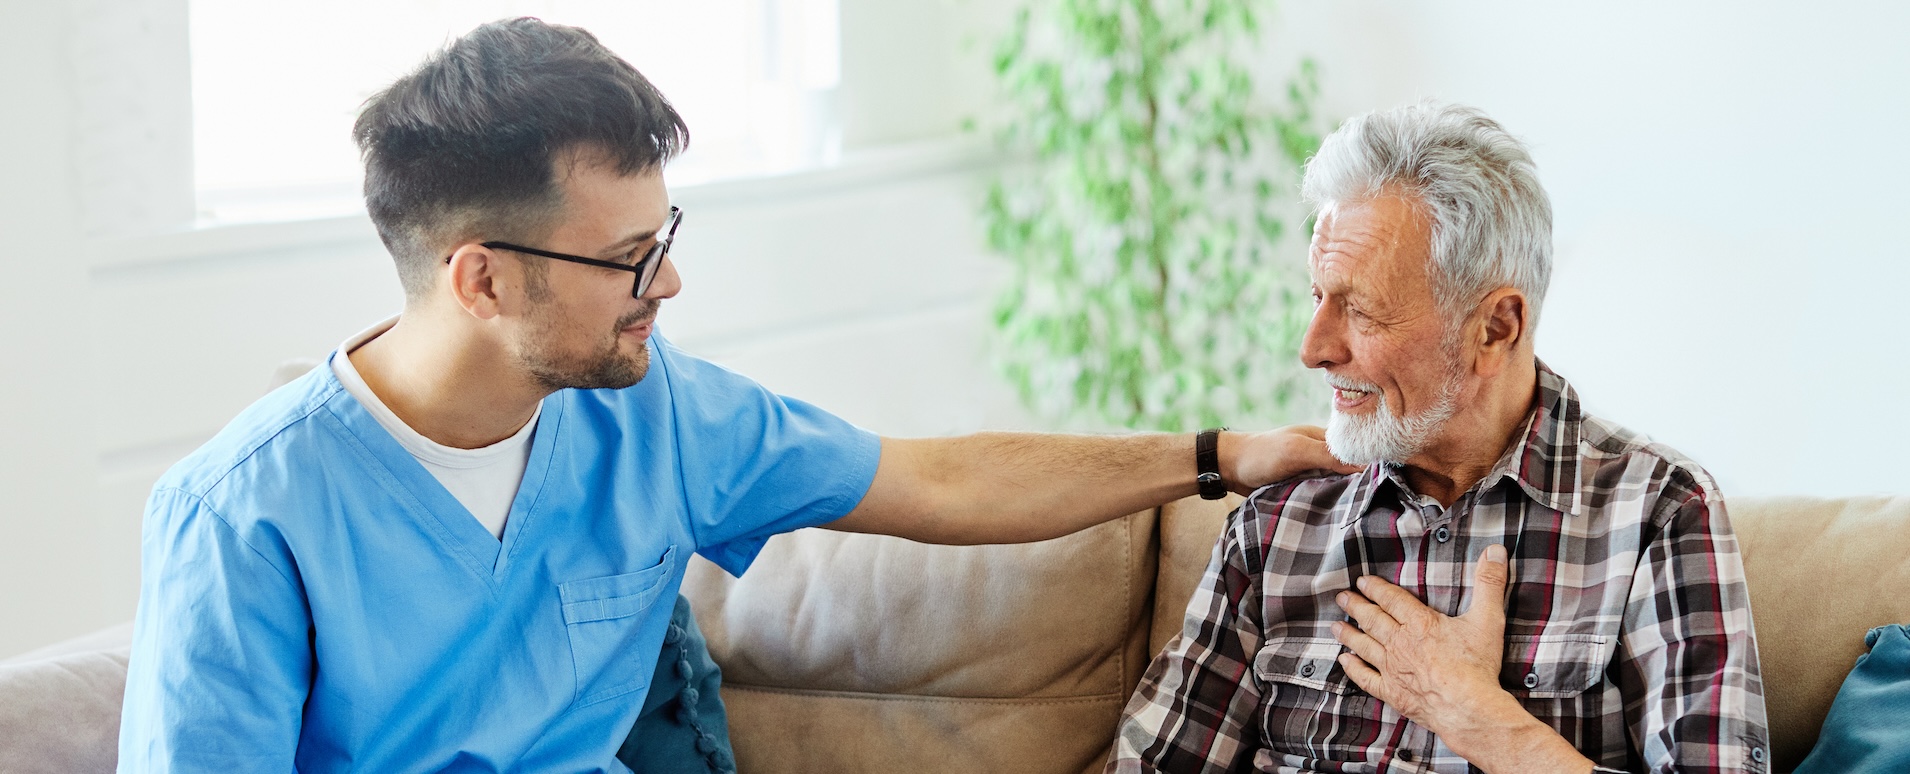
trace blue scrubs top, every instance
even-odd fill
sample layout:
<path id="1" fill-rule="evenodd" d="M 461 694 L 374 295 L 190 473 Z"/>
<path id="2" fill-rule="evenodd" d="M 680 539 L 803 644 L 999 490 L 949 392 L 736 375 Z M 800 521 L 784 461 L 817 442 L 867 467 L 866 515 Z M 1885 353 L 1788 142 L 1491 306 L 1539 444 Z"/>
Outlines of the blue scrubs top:
<path id="1" fill-rule="evenodd" d="M 772 534 L 828 523 L 854 508 L 873 481 L 880 449 L 878 438 L 806 403 L 774 395 L 748 379 L 682 352 L 655 335 L 649 376 L 627 390 L 563 390 L 546 397 L 523 480 L 500 541 L 492 536 L 321 367 L 261 400 L 158 481 L 144 517 L 142 587 L 124 702 L 119 771 L 628 772 L 614 757 L 643 703 L 686 564 L 695 552 L 740 575 Z"/>

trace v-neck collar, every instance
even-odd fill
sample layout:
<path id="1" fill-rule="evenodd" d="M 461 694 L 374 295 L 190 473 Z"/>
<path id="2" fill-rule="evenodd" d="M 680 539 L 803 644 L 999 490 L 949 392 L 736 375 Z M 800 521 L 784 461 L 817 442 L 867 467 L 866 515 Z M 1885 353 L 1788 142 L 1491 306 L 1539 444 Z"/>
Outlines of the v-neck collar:
<path id="1" fill-rule="evenodd" d="M 444 548 L 490 585 L 497 586 L 535 517 L 555 454 L 569 390 L 559 391 L 544 399 L 540 418 L 532 436 L 529 457 L 523 478 L 513 499 L 502 537 L 496 537 L 472 514 L 344 388 L 326 366 L 324 375 L 336 390 L 327 407 L 375 469 L 368 470 L 392 496 L 408 510 Z"/>

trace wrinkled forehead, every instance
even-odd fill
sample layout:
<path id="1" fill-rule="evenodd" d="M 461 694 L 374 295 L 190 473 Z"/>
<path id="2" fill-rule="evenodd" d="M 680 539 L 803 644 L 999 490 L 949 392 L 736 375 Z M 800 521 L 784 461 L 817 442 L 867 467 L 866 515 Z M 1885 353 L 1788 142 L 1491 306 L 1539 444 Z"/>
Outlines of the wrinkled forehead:
<path id="1" fill-rule="evenodd" d="M 1366 289 L 1396 294 L 1417 290 L 1430 294 L 1429 274 L 1431 229 L 1428 219 L 1414 202 L 1401 196 L 1384 195 L 1364 200 L 1328 203 L 1319 211 L 1309 249 L 1308 264 L 1313 281 L 1324 289 L 1330 284 L 1349 290 Z"/>

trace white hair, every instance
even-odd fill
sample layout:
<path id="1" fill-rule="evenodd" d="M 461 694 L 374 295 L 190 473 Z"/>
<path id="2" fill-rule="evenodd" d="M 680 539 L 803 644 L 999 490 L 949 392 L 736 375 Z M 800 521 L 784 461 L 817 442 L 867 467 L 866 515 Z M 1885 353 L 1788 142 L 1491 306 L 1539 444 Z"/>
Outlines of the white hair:
<path id="1" fill-rule="evenodd" d="M 1458 105 L 1424 102 L 1351 118 L 1329 136 L 1307 165 L 1301 195 L 1314 207 L 1366 200 L 1394 189 L 1416 199 L 1431 221 L 1431 282 L 1436 299 L 1454 326 L 1488 292 L 1507 285 L 1524 293 L 1530 310 L 1527 327 L 1535 328 L 1550 277 L 1552 260 L 1551 207 L 1526 147 L 1478 109 Z"/>

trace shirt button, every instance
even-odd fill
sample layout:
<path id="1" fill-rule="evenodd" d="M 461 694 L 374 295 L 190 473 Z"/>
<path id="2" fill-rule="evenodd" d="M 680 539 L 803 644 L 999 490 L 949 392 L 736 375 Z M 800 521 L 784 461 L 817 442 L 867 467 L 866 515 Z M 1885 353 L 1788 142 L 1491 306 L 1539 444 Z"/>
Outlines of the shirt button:
<path id="1" fill-rule="evenodd" d="M 1396 756 L 1401 762 L 1411 763 L 1415 757 L 1412 750 L 1402 748 L 1397 750 Z"/>
<path id="2" fill-rule="evenodd" d="M 1451 538 L 1451 533 L 1447 526 L 1440 526 L 1435 532 L 1435 539 L 1440 543 L 1447 543 Z"/>
<path id="3" fill-rule="evenodd" d="M 1524 686 L 1529 689 L 1536 688 L 1539 682 L 1539 676 L 1535 673 L 1529 673 L 1524 677 L 1523 682 Z"/>
<path id="4" fill-rule="evenodd" d="M 1302 666 L 1301 671 L 1301 675 L 1304 677 L 1311 677 L 1314 673 L 1315 669 L 1312 663 L 1307 663 Z"/>
<path id="5" fill-rule="evenodd" d="M 1753 747 L 1750 752 L 1750 756 L 1754 762 L 1762 763 L 1765 758 L 1765 753 L 1763 747 Z"/>

